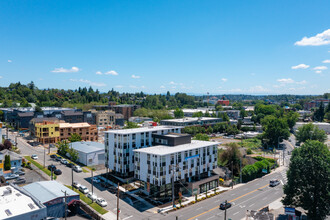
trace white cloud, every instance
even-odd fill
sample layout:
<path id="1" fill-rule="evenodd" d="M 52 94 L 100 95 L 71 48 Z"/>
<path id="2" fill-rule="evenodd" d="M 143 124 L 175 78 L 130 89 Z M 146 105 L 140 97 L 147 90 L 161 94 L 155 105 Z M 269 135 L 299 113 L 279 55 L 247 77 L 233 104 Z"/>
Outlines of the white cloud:
<path id="1" fill-rule="evenodd" d="M 11 63 L 12 61 L 13 60 L 8 60 L 8 63 Z"/>
<path id="2" fill-rule="evenodd" d="M 323 32 L 316 35 L 308 38 L 306 36 L 302 38 L 302 40 L 295 42 L 295 45 L 300 46 L 315 46 L 326 45 L 330 44 L 330 29 L 328 29 Z"/>
<path id="3" fill-rule="evenodd" d="M 131 85 L 128 87 L 136 89 L 137 88 L 139 87 L 132 85 Z"/>
<path id="4" fill-rule="evenodd" d="M 116 71 L 112 70 L 106 72 L 103 74 L 108 75 L 112 75 L 117 76 L 118 74 Z"/>
<path id="5" fill-rule="evenodd" d="M 325 60 L 323 61 L 321 62 L 323 63 L 330 63 L 330 60 Z"/>
<path id="6" fill-rule="evenodd" d="M 306 69 L 310 67 L 309 65 L 303 64 L 300 64 L 298 65 L 290 67 L 293 69 Z"/>
<path id="7" fill-rule="evenodd" d="M 101 71 L 97 71 L 96 74 L 98 75 L 102 75 L 102 72 Z"/>
<path id="8" fill-rule="evenodd" d="M 143 86 L 140 87 L 143 89 L 147 88 L 143 85 Z"/>
<path id="9" fill-rule="evenodd" d="M 163 86 L 160 86 L 161 89 L 165 89 L 166 87 L 162 85 Z"/>
<path id="10" fill-rule="evenodd" d="M 133 74 L 131 77 L 135 79 L 139 79 L 141 77 Z"/>
<path id="11" fill-rule="evenodd" d="M 276 80 L 281 83 L 294 83 L 295 81 L 290 78 L 285 79 L 285 78 L 281 79 Z"/>
<path id="12" fill-rule="evenodd" d="M 250 87 L 250 90 L 248 90 L 252 93 L 257 93 L 270 91 L 268 89 L 264 88 L 264 87 L 259 85 L 259 86 Z"/>
<path id="13" fill-rule="evenodd" d="M 4 76 L 0 76 L 0 79 L 4 78 L 2 77 Z"/>
<path id="14" fill-rule="evenodd" d="M 50 72 L 59 73 L 66 73 L 77 72 L 81 70 L 77 67 L 73 67 L 70 69 L 66 69 L 62 67 L 58 68 L 56 68 L 52 71 Z"/>
<path id="15" fill-rule="evenodd" d="M 178 84 L 173 81 L 172 81 L 168 84 L 173 85 L 175 85 Z"/>
<path id="16" fill-rule="evenodd" d="M 225 78 L 220 79 L 224 82 L 227 82 L 229 80 Z"/>
<path id="17" fill-rule="evenodd" d="M 101 83 L 93 82 L 89 80 L 81 79 L 77 80 L 79 79 L 70 79 L 70 81 L 76 82 L 80 82 L 88 84 L 92 86 L 101 87 L 107 86 L 106 85 L 105 83 Z"/>
<path id="18" fill-rule="evenodd" d="M 307 81 L 305 80 L 303 80 L 299 82 L 296 82 L 296 84 L 303 85 L 307 83 Z"/>
<path id="19" fill-rule="evenodd" d="M 315 73 L 320 74 L 323 72 L 319 70 L 318 70 L 316 71 L 315 72 Z"/>
<path id="20" fill-rule="evenodd" d="M 312 69 L 316 70 L 324 70 L 329 69 L 325 66 L 318 66 Z"/>
<path id="21" fill-rule="evenodd" d="M 115 88 L 123 88 L 125 86 L 120 85 L 116 85 Z"/>

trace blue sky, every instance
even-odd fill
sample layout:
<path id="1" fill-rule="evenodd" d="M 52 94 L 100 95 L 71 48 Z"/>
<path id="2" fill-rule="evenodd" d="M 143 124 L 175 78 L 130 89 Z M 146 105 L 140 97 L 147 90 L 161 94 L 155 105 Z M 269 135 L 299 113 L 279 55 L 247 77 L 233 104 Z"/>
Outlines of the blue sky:
<path id="1" fill-rule="evenodd" d="M 79 87 L 90 86 L 101 91 L 116 90 L 122 92 L 142 91 L 147 93 L 182 92 L 200 94 L 276 94 L 322 94 L 330 91 L 330 1 L 307 0 L 295 1 L 287 0 L 267 1 L 263 0 L 253 1 L 191 0 L 151 1 L 88 1 L 82 0 L 56 1 L 40 0 L 28 1 L 2 0 L 0 6 L 0 86 L 8 86 L 12 81 L 26 83 L 32 81 L 40 88 L 54 88 L 75 89 Z"/>

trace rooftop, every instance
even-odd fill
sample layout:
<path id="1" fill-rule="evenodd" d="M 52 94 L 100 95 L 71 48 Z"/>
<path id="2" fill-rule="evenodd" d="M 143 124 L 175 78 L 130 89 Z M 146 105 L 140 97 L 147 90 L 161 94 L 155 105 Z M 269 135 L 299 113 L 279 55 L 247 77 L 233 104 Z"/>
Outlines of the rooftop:
<path id="1" fill-rule="evenodd" d="M 79 111 L 62 111 L 62 114 L 66 116 L 81 115 L 83 115 L 83 112 Z"/>
<path id="2" fill-rule="evenodd" d="M 6 155 L 10 155 L 10 159 L 11 161 L 16 160 L 22 160 L 22 157 L 18 154 L 14 152 L 7 149 L 3 149 L 5 150 L 0 151 L 1 154 Z"/>
<path id="3" fill-rule="evenodd" d="M 56 181 L 42 181 L 40 182 L 35 182 L 24 186 L 23 189 L 24 189 L 35 197 L 42 203 L 43 203 L 59 198 L 63 197 L 64 199 L 64 193 L 62 192 L 66 191 L 68 197 L 69 196 L 79 196 L 79 194 L 71 190 L 65 186 Z"/>
<path id="4" fill-rule="evenodd" d="M 80 123 L 59 123 L 59 127 L 62 128 L 77 128 L 86 127 L 90 127 L 90 125 L 88 123 L 84 122 Z"/>
<path id="5" fill-rule="evenodd" d="M 169 119 L 163 120 L 161 121 L 168 122 L 188 122 L 203 121 L 217 120 L 221 120 L 220 118 L 204 117 L 184 117 L 186 118 L 174 119 Z"/>
<path id="6" fill-rule="evenodd" d="M 41 208 L 39 207 L 46 208 L 43 206 L 39 205 L 30 197 L 24 194 L 20 191 L 12 186 L 2 186 L 4 187 L 0 187 L 0 219 L 4 219 L 11 218 L 33 211 L 34 211 Z"/>
<path id="7" fill-rule="evenodd" d="M 170 129 L 183 128 L 179 126 L 153 126 L 151 127 L 145 127 L 129 129 L 125 129 L 105 131 L 105 133 L 123 134 L 129 134 L 145 132 L 156 131 L 158 131 Z"/>
<path id="8" fill-rule="evenodd" d="M 105 149 L 105 145 L 101 143 L 97 142 L 89 142 L 85 141 L 87 142 L 75 142 L 71 143 L 72 146 L 75 150 L 86 153 L 90 153 L 102 150 L 104 151 Z"/>
<path id="9" fill-rule="evenodd" d="M 204 147 L 216 145 L 216 143 L 214 142 L 206 141 L 192 140 L 191 143 L 174 146 L 170 146 L 158 145 L 156 146 L 139 149 L 134 150 L 134 152 L 138 152 L 156 155 L 160 155 L 161 156 L 179 152 L 187 151 L 188 150 L 192 150 Z"/>

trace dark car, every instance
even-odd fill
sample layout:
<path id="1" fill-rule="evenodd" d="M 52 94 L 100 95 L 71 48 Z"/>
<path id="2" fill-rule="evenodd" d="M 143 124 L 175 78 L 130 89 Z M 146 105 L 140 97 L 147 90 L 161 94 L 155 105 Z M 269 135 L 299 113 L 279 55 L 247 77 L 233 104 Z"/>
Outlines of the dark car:
<path id="1" fill-rule="evenodd" d="M 54 154 L 50 155 L 50 158 L 56 159 L 58 157 Z"/>
<path id="2" fill-rule="evenodd" d="M 66 166 L 71 168 L 75 166 L 73 163 L 70 163 L 66 164 Z"/>
<path id="3" fill-rule="evenodd" d="M 57 161 L 61 161 L 62 159 L 62 157 L 58 156 L 54 159 Z"/>
<path id="4" fill-rule="evenodd" d="M 220 204 L 220 209 L 223 210 L 227 209 L 231 207 L 231 203 L 227 202 L 228 203 L 224 202 Z"/>
<path id="5" fill-rule="evenodd" d="M 21 171 L 18 171 L 14 173 L 18 175 L 20 176 L 25 175 L 25 172 Z"/>
<path id="6" fill-rule="evenodd" d="M 54 165 L 49 165 L 48 168 L 48 170 L 53 171 L 51 170 L 55 171 L 56 170 L 56 166 Z"/>
<path id="7" fill-rule="evenodd" d="M 24 177 L 20 177 L 16 179 L 13 183 L 19 185 L 17 184 L 22 184 L 26 183 L 26 179 Z"/>
<path id="8" fill-rule="evenodd" d="M 63 174 L 62 173 L 62 172 L 60 169 L 56 169 L 54 172 L 54 174 L 59 175 Z"/>

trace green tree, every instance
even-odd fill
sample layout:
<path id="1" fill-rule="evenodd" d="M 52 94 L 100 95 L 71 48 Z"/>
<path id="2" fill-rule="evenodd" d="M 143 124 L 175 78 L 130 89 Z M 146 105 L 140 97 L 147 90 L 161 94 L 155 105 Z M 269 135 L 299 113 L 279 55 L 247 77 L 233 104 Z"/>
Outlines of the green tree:
<path id="1" fill-rule="evenodd" d="M 313 123 L 308 123 L 298 128 L 296 134 L 296 138 L 298 142 L 305 142 L 308 140 L 315 140 L 319 141 L 323 143 L 327 140 L 327 136 L 324 130 L 319 129 L 318 126 L 311 124 Z"/>
<path id="2" fill-rule="evenodd" d="M 205 134 L 199 133 L 197 134 L 196 135 L 194 138 L 196 140 L 209 141 L 209 136 Z"/>
<path id="3" fill-rule="evenodd" d="M 43 111 L 39 105 L 38 104 L 35 108 L 35 112 L 43 112 Z"/>
<path id="4" fill-rule="evenodd" d="M 315 121 L 319 121 L 322 122 L 324 118 L 325 114 L 325 112 L 323 103 L 322 101 L 319 107 L 314 113 L 313 118 Z"/>
<path id="5" fill-rule="evenodd" d="M 68 149 L 68 152 L 72 161 L 75 161 L 73 162 L 77 161 L 77 160 L 79 156 L 79 155 L 78 151 L 71 147 Z"/>
<path id="6" fill-rule="evenodd" d="M 193 113 L 192 117 L 203 117 L 203 113 L 200 111 L 198 112 Z"/>
<path id="7" fill-rule="evenodd" d="M 122 129 L 130 129 L 135 128 L 139 128 L 139 127 L 137 123 L 127 121 L 127 125 Z"/>
<path id="8" fill-rule="evenodd" d="M 65 156 L 67 152 L 68 154 L 69 148 L 69 143 L 65 140 L 61 141 L 60 140 L 57 144 L 58 149 L 58 153 L 64 156 L 64 154 Z"/>
<path id="9" fill-rule="evenodd" d="M 80 135 L 76 133 L 75 133 L 71 134 L 71 136 L 67 139 L 71 142 L 78 142 L 82 140 L 82 139 Z"/>
<path id="10" fill-rule="evenodd" d="M 287 140 L 288 139 L 290 135 L 289 128 L 287 122 L 284 118 L 278 118 L 272 115 L 269 115 L 262 119 L 262 123 L 264 130 L 263 134 L 263 138 L 265 139 L 269 146 L 277 146 L 279 141 L 280 143 L 283 139 Z"/>
<path id="11" fill-rule="evenodd" d="M 175 118 L 183 118 L 184 117 L 184 113 L 181 109 L 177 108 L 176 109 L 175 111 L 174 109 L 174 114 Z"/>
<path id="12" fill-rule="evenodd" d="M 309 219 L 320 220 L 327 218 L 325 217 L 330 214 L 330 153 L 327 146 L 317 141 L 308 141 L 300 147 L 295 149 L 292 153 L 288 172 L 287 173 L 288 181 L 286 185 L 284 185 L 284 192 L 285 196 L 282 201 L 284 205 L 296 207 L 300 207 L 308 211 L 307 215 Z"/>
<path id="13" fill-rule="evenodd" d="M 296 112 L 291 111 L 285 115 L 285 119 L 287 120 L 287 123 L 290 129 L 294 129 L 293 128 L 298 120 L 299 116 L 300 115 Z"/>
<path id="14" fill-rule="evenodd" d="M 4 170 L 6 171 L 7 170 L 11 170 L 11 168 L 10 155 L 5 155 L 4 166 Z"/>
<path id="15" fill-rule="evenodd" d="M 226 150 L 220 153 L 219 158 L 219 164 L 223 166 L 225 166 L 231 170 L 233 165 L 234 176 L 235 174 L 236 176 L 239 172 L 240 166 L 240 161 L 242 158 L 242 156 L 236 143 L 232 143 L 228 145 Z"/>

